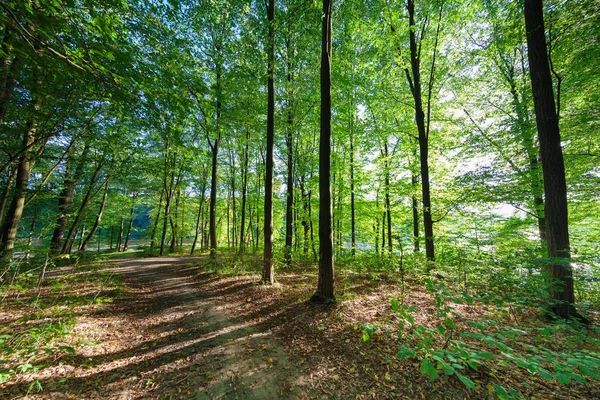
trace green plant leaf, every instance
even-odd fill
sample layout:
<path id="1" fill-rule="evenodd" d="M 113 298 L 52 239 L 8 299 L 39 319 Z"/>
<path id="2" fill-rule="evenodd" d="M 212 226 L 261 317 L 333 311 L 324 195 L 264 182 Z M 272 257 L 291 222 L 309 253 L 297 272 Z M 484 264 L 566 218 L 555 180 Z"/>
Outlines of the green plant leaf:
<path id="1" fill-rule="evenodd" d="M 475 389 L 476 386 L 474 382 L 469 378 L 465 376 L 461 373 L 457 371 L 455 371 L 456 376 L 457 376 L 462 383 L 466 386 L 471 389 Z"/>
<path id="2" fill-rule="evenodd" d="M 435 367 L 432 362 L 428 359 L 424 359 L 421 364 L 420 371 L 423 375 L 424 374 L 428 375 L 431 380 L 434 380 L 438 378 L 438 374 Z"/>
<path id="3" fill-rule="evenodd" d="M 557 372 L 556 375 L 556 379 L 560 384 L 564 384 L 565 385 L 570 383 L 571 382 L 571 378 L 569 374 L 562 372 Z"/>

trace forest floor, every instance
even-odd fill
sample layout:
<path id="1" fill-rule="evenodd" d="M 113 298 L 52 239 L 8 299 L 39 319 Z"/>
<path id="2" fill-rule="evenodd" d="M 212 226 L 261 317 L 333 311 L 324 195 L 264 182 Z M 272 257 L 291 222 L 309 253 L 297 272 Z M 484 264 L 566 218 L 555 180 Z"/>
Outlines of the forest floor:
<path id="1" fill-rule="evenodd" d="M 534 379 L 524 371 L 505 365 L 485 365 L 469 375 L 478 387 L 470 391 L 454 376 L 441 375 L 435 382 L 419 372 L 419 360 L 402 360 L 397 357 L 400 341 L 397 336 L 397 320 L 390 308 L 390 299 L 402 297 L 420 310 L 417 319 L 424 323 L 435 319 L 435 299 L 419 285 L 407 285 L 385 274 L 376 276 L 343 271 L 338 274 L 338 305 L 317 306 L 307 302 L 316 284 L 315 268 L 279 269 L 275 286 L 259 285 L 257 273 L 216 274 L 206 257 L 120 258 L 105 265 L 108 270 L 121 276 L 124 288 L 115 294 L 112 302 L 104 302 L 77 316 L 71 337 L 83 339 L 75 354 L 62 356 L 59 363 L 36 372 L 21 374 L 0 386 L 0 399 L 22 398 L 34 380 L 40 383 L 42 391 L 24 397 L 34 399 L 144 399 L 402 399 L 493 398 L 491 382 L 500 382 L 516 387 L 529 398 L 600 398 L 600 387 L 597 383 L 561 385 L 557 382 Z M 0 314 L 0 324 L 15 321 L 20 311 L 7 307 Z M 472 306 L 457 306 L 457 311 L 471 318 L 483 312 Z M 370 327 L 372 333 L 366 342 L 363 336 L 365 327 Z M 236 263 L 230 259 L 221 263 Z"/>

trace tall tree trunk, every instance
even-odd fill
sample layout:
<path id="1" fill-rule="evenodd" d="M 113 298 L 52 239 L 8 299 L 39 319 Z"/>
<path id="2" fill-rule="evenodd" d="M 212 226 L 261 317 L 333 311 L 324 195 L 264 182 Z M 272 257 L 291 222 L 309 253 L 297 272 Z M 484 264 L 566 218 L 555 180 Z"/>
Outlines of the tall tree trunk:
<path id="1" fill-rule="evenodd" d="M 406 68 L 405 73 L 414 99 L 415 109 L 415 120 L 418 131 L 421 177 L 422 196 L 426 254 L 427 259 L 432 262 L 435 261 L 433 222 L 431 212 L 431 201 L 429 171 L 428 157 L 429 149 L 429 134 L 431 106 L 430 106 L 435 68 L 435 62 L 440 26 L 439 19 L 435 38 L 430 75 L 428 85 L 427 110 L 427 121 L 424 112 L 422 97 L 420 61 L 420 49 L 421 43 L 417 43 L 417 37 L 418 30 L 415 23 L 415 4 L 414 0 L 407 0 L 407 8 L 409 16 L 409 36 L 410 46 L 411 72 Z M 442 11 L 440 7 L 440 20 Z"/>
<path id="2" fill-rule="evenodd" d="M 121 211 L 120 224 L 118 233 L 117 244 L 117 252 L 121 252 L 122 248 L 122 239 L 124 228 L 124 218 L 123 211 Z"/>
<path id="3" fill-rule="evenodd" d="M 3 222 L 6 204 L 10 194 L 10 189 L 16 177 L 17 173 L 17 168 L 9 168 L 7 174 L 7 181 L 4 190 L 0 199 L 0 228 Z M 2 241 L 2 237 L 0 236 L 0 242 Z M 0 234 L 1 235 L 1 231 Z"/>
<path id="4" fill-rule="evenodd" d="M 58 254 L 62 249 L 64 234 L 68 225 L 68 221 L 71 211 L 71 207 L 74 197 L 75 188 L 83 173 L 84 166 L 88 160 L 85 159 L 89 148 L 86 145 L 81 155 L 81 158 L 73 175 L 71 168 L 71 157 L 67 158 L 65 170 L 65 176 L 62 190 L 59 195 L 57 213 L 56 223 L 50 245 L 51 253 Z"/>
<path id="5" fill-rule="evenodd" d="M 1 233 L 2 240 L 0 243 L 0 259 L 11 252 L 14 247 L 18 226 L 22 216 L 27 192 L 27 187 L 34 164 L 36 155 L 41 149 L 31 149 L 36 140 L 37 126 L 37 114 L 41 106 L 42 100 L 40 96 L 38 96 L 32 100 L 32 115 L 27 123 L 23 138 L 22 147 L 28 149 L 19 158 L 14 191 L 10 206 L 5 217 Z M 43 148 L 45 142 L 37 145 Z"/>
<path id="6" fill-rule="evenodd" d="M 354 257 L 356 253 L 356 221 L 355 198 L 354 163 L 354 147 L 353 128 L 353 124 L 354 112 L 352 112 L 351 122 L 350 137 L 350 192 L 351 214 L 351 253 Z"/>
<path id="7" fill-rule="evenodd" d="M 95 222 L 93 226 L 88 235 L 81 245 L 79 249 L 80 253 L 81 252 L 85 251 L 92 239 L 101 222 L 106 203 L 108 192 L 109 182 L 108 178 L 105 183 L 105 188 L 98 213 L 96 217 Z M 100 243 L 100 236 L 98 240 Z"/>
<path id="8" fill-rule="evenodd" d="M 294 217 L 293 213 L 294 201 L 294 171 L 293 148 L 293 130 L 294 119 L 293 88 L 292 63 L 291 61 L 292 53 L 289 35 L 286 41 L 287 55 L 288 59 L 287 64 L 288 98 L 286 146 L 287 154 L 287 186 L 286 209 L 286 230 L 285 241 L 284 260 L 287 266 L 291 266 L 292 260 L 292 251 L 294 228 Z"/>
<path id="9" fill-rule="evenodd" d="M 150 246 L 152 249 L 155 245 L 156 234 L 161 214 L 162 205 L 164 193 L 165 193 L 165 188 L 163 184 L 159 200 L 159 204 L 157 210 L 157 215 L 153 225 L 151 236 Z"/>
<path id="10" fill-rule="evenodd" d="M 176 251 L 177 243 L 178 219 L 180 200 L 180 191 L 177 191 L 175 195 L 175 211 L 169 218 L 172 235 L 171 238 L 170 249 L 170 253 L 174 253 Z M 175 193 L 175 186 L 173 190 Z"/>
<path id="11" fill-rule="evenodd" d="M 125 252 L 128 248 L 129 241 L 130 239 L 133 222 L 135 204 L 136 196 L 137 198 L 137 193 L 133 193 L 132 198 L 132 203 L 130 211 L 128 228 L 127 231 L 126 237 L 123 249 Z"/>
<path id="12" fill-rule="evenodd" d="M 323 0 L 321 72 L 320 76 L 321 86 L 321 109 L 319 155 L 319 237 L 320 245 L 319 276 L 317 289 L 311 300 L 315 302 L 335 302 L 334 289 L 334 264 L 333 241 L 333 227 L 331 189 L 331 56 L 332 42 L 331 38 L 332 0 Z"/>
<path id="13" fill-rule="evenodd" d="M 197 216 L 196 223 L 195 235 L 193 243 L 191 248 L 190 255 L 194 254 L 197 243 L 201 230 L 202 225 L 203 209 L 205 198 L 206 184 L 206 180 L 203 180 L 203 182 L 201 190 L 201 194 Z"/>
<path id="14" fill-rule="evenodd" d="M 392 246 L 392 229 L 391 212 L 390 189 L 390 173 L 389 152 L 388 148 L 387 137 L 384 143 L 384 149 L 385 161 L 384 165 L 385 171 L 384 182 L 385 186 L 384 191 L 385 189 L 384 197 L 385 195 L 385 206 L 387 221 L 387 231 L 388 247 L 388 251 L 391 255 L 393 249 Z"/>
<path id="15" fill-rule="evenodd" d="M 168 146 L 165 146 L 165 174 L 163 182 L 165 193 L 165 207 L 161 237 L 160 248 L 159 254 L 163 257 L 165 248 L 171 207 L 172 198 L 174 193 L 175 177 L 175 171 L 174 169 L 177 164 L 176 161 L 176 154 L 173 155 L 173 160 L 169 166 L 168 157 Z M 169 179 L 169 183 L 167 183 L 167 179 Z"/>
<path id="16" fill-rule="evenodd" d="M 545 35 L 542 0 L 524 0 L 524 12 L 527 35 L 527 46 L 531 80 L 542 163 L 545 196 L 546 242 L 549 261 L 547 269 L 552 280 L 551 291 L 552 302 L 551 309 L 559 316 L 565 318 L 578 315 L 574 305 L 575 301 L 573 283 L 573 272 L 570 263 L 570 248 L 568 222 L 567 190 L 557 112 L 555 103 Z"/>
<path id="17" fill-rule="evenodd" d="M 20 58 L 13 55 L 13 44 L 12 46 L 13 35 L 10 27 L 6 26 L 5 28 L 3 40 L 1 45 L 2 55 L 0 62 L 0 127 L 1 127 L 16 85 L 16 79 L 21 66 Z"/>
<path id="18" fill-rule="evenodd" d="M 275 107 L 274 75 L 275 45 L 274 30 L 275 0 L 269 0 L 267 8 L 268 22 L 268 97 L 267 124 L 267 141 L 266 154 L 265 177 L 265 194 L 264 217 L 264 246 L 263 261 L 264 263 L 262 281 L 269 284 L 274 284 L 273 243 L 273 167 L 274 129 Z"/>
<path id="19" fill-rule="evenodd" d="M 420 252 L 419 237 L 419 220 L 418 203 L 415 193 L 412 196 L 412 204 L 413 226 L 413 238 L 414 252 L 416 253 Z M 411 184 L 414 189 L 418 184 L 418 174 L 412 173 L 411 180 Z"/>
<path id="20" fill-rule="evenodd" d="M 245 252 L 245 224 L 246 216 L 247 200 L 248 182 L 249 146 L 250 132 L 248 128 L 246 128 L 246 137 L 244 151 L 244 155 L 242 177 L 242 196 L 241 213 L 240 232 L 239 253 L 242 254 Z"/>
<path id="21" fill-rule="evenodd" d="M 65 239 L 61 251 L 62 254 L 70 254 L 75 234 L 79 224 L 83 220 L 84 212 L 88 205 L 90 200 L 95 196 L 94 187 L 97 181 L 103 166 L 103 162 L 99 161 L 97 166 L 93 173 L 89 183 L 88 188 L 73 222 Z"/>

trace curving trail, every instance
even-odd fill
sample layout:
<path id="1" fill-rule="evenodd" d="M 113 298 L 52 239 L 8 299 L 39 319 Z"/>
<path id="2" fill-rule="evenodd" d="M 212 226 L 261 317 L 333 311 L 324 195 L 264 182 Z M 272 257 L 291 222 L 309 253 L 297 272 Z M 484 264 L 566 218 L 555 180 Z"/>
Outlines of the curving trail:
<path id="1" fill-rule="evenodd" d="M 154 399 L 176 398 L 191 399 L 276 399 L 305 397 L 301 390 L 304 381 L 298 369 L 290 361 L 282 344 L 268 331 L 261 331 L 250 322 L 241 319 L 224 310 L 220 294 L 237 288 L 215 285 L 219 279 L 206 275 L 198 275 L 198 269 L 191 266 L 198 258 L 163 258 L 125 259 L 114 261 L 119 267 L 110 269 L 122 275 L 125 283 L 125 294 L 101 314 L 79 317 L 75 331 L 96 338 L 102 344 L 85 347 L 62 367 L 51 368 L 41 380 L 44 392 L 27 398 Z"/>

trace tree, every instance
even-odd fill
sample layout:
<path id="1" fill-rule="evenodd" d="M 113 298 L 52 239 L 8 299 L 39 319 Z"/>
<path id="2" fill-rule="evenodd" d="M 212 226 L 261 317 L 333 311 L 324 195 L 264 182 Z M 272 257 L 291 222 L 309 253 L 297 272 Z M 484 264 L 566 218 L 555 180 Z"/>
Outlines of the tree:
<path id="1" fill-rule="evenodd" d="M 274 70 L 275 44 L 274 18 L 275 16 L 275 0 L 270 0 L 267 6 L 268 22 L 268 90 L 267 131 L 266 158 L 265 169 L 265 195 L 264 218 L 264 247 L 263 262 L 264 262 L 262 279 L 263 283 L 274 284 L 273 244 L 273 165 L 274 137 L 275 133 L 274 129 L 275 107 Z"/>
<path id="2" fill-rule="evenodd" d="M 547 270 L 551 280 L 552 311 L 562 318 L 578 316 L 574 306 L 573 272 L 570 263 L 570 247 L 568 221 L 567 190 L 557 111 L 555 102 L 545 34 L 543 5 L 542 0 L 524 0 L 525 23 L 527 32 L 528 55 L 530 74 L 542 163 L 544 182 L 546 232 L 548 260 Z"/>
<path id="3" fill-rule="evenodd" d="M 321 63 L 321 73 L 320 77 L 321 87 L 321 112 L 319 146 L 319 243 L 320 247 L 319 272 L 317 290 L 310 300 L 317 303 L 335 302 L 334 289 L 334 264 L 333 217 L 331 187 L 331 89 L 332 37 L 332 0 L 323 0 Z"/>

